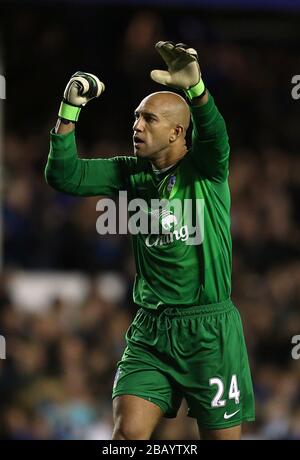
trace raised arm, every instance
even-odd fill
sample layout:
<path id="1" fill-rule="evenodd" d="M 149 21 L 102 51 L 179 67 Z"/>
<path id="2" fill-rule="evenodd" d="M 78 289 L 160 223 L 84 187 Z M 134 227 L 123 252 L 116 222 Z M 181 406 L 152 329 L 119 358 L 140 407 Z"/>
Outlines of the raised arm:
<path id="1" fill-rule="evenodd" d="M 104 84 L 94 75 L 81 72 L 76 72 L 68 83 L 64 92 L 64 97 L 59 110 L 59 118 L 55 128 L 50 135 L 50 150 L 47 163 L 45 170 L 45 176 L 47 183 L 57 190 L 68 194 L 85 196 L 100 195 L 114 195 L 120 190 L 126 189 L 126 185 L 128 175 L 126 173 L 129 162 L 133 160 L 127 157 L 117 157 L 110 159 L 82 159 L 78 158 L 75 136 L 75 124 L 78 119 L 81 108 L 94 97 L 98 97 L 104 90 Z"/>
<path id="2" fill-rule="evenodd" d="M 193 126 L 193 142 L 191 151 L 191 155 L 196 167 L 201 175 L 213 181 L 220 182 L 226 180 L 228 173 L 229 145 L 225 122 L 218 110 L 214 102 L 213 98 L 206 89 L 202 78 L 196 50 L 181 43 L 177 44 L 170 42 L 157 42 L 156 48 L 168 67 L 168 70 L 153 70 L 151 73 L 151 78 L 161 84 L 183 90 L 189 100 Z"/>
<path id="3" fill-rule="evenodd" d="M 199 101 L 193 99 L 190 107 L 193 126 L 191 155 L 193 160 L 201 175 L 215 182 L 222 182 L 227 179 L 228 175 L 229 159 L 229 154 L 230 150 L 226 126 L 225 122 L 214 102 L 213 98 L 207 91 L 205 97 Z"/>

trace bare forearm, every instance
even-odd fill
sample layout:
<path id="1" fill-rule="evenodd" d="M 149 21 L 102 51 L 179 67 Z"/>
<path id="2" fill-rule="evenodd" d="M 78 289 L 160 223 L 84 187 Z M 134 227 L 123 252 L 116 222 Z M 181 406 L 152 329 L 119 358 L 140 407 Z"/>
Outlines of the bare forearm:
<path id="1" fill-rule="evenodd" d="M 55 128 L 55 133 L 58 134 L 67 134 L 75 130 L 75 123 L 74 123 L 70 121 L 68 123 L 64 122 L 60 119 L 58 119 Z"/>
<path id="2" fill-rule="evenodd" d="M 193 99 L 192 100 L 192 105 L 195 106 L 200 106 L 204 105 L 208 102 L 209 94 L 207 90 L 206 91 L 203 97 L 197 97 Z"/>

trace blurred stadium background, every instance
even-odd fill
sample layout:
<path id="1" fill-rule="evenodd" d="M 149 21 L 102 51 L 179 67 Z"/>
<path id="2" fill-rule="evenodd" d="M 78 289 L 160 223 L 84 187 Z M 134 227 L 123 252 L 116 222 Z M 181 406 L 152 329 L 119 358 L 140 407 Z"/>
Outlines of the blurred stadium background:
<path id="1" fill-rule="evenodd" d="M 131 154 L 132 111 L 147 93 L 160 89 L 149 78 L 149 71 L 162 65 L 153 48 L 155 41 L 168 39 L 189 43 L 198 50 L 204 78 L 227 122 L 231 143 L 232 234 L 234 247 L 233 274 L 233 298 L 242 315 L 255 387 L 257 421 L 245 427 L 244 439 L 300 439 L 300 362 L 291 358 L 291 336 L 300 333 L 300 236 L 299 227 L 300 171 L 299 102 L 291 98 L 291 77 L 300 73 L 300 4 L 295 1 L 250 2 L 234 1 L 189 2 L 169 1 L 164 8 L 156 6 L 156 2 L 95 2 L 0 2 L 0 41 L 3 59 L 1 69 L 7 81 L 6 101 L 0 101 L 5 120 L 2 148 L 2 208 L 3 262 L 0 284 L 0 332 L 6 339 L 7 360 L 0 360 L 0 437 L 8 439 L 110 439 L 112 423 L 110 396 L 116 365 L 124 346 L 124 334 L 135 312 L 131 294 L 134 266 L 129 237 L 120 236 L 100 237 L 95 231 L 97 198 L 78 199 L 55 192 L 45 182 L 43 173 L 49 147 L 49 132 L 56 122 L 58 108 L 64 87 L 74 71 L 83 70 L 98 74 L 108 87 L 103 96 L 82 112 L 77 132 L 78 148 L 84 157 L 109 157 L 118 154 Z M 156 439 L 197 439 L 197 432 L 194 420 L 184 418 L 184 405 L 177 419 L 162 422 L 155 434 Z"/>

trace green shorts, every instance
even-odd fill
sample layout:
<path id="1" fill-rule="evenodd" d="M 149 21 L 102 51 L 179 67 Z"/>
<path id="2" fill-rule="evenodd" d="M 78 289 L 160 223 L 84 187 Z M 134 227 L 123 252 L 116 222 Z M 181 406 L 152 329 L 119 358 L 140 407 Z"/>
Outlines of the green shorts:
<path id="1" fill-rule="evenodd" d="M 245 421 L 255 420 L 253 390 L 241 320 L 238 309 L 228 300 L 224 302 L 196 307 L 166 307 L 156 310 L 140 309 L 126 334 L 127 347 L 118 366 L 113 389 L 113 398 L 120 395 L 135 395 L 159 405 L 166 417 L 175 417 L 184 397 L 189 407 L 188 415 L 197 419 L 199 426 L 208 429 L 219 429 L 238 425 Z"/>

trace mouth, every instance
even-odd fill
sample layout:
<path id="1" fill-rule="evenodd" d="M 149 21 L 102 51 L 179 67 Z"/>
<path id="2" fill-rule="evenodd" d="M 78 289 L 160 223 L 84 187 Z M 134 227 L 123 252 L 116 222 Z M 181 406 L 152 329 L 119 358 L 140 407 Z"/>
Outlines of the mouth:
<path id="1" fill-rule="evenodd" d="M 146 143 L 138 136 L 134 135 L 133 138 L 133 142 L 135 146 L 140 146 Z"/>

